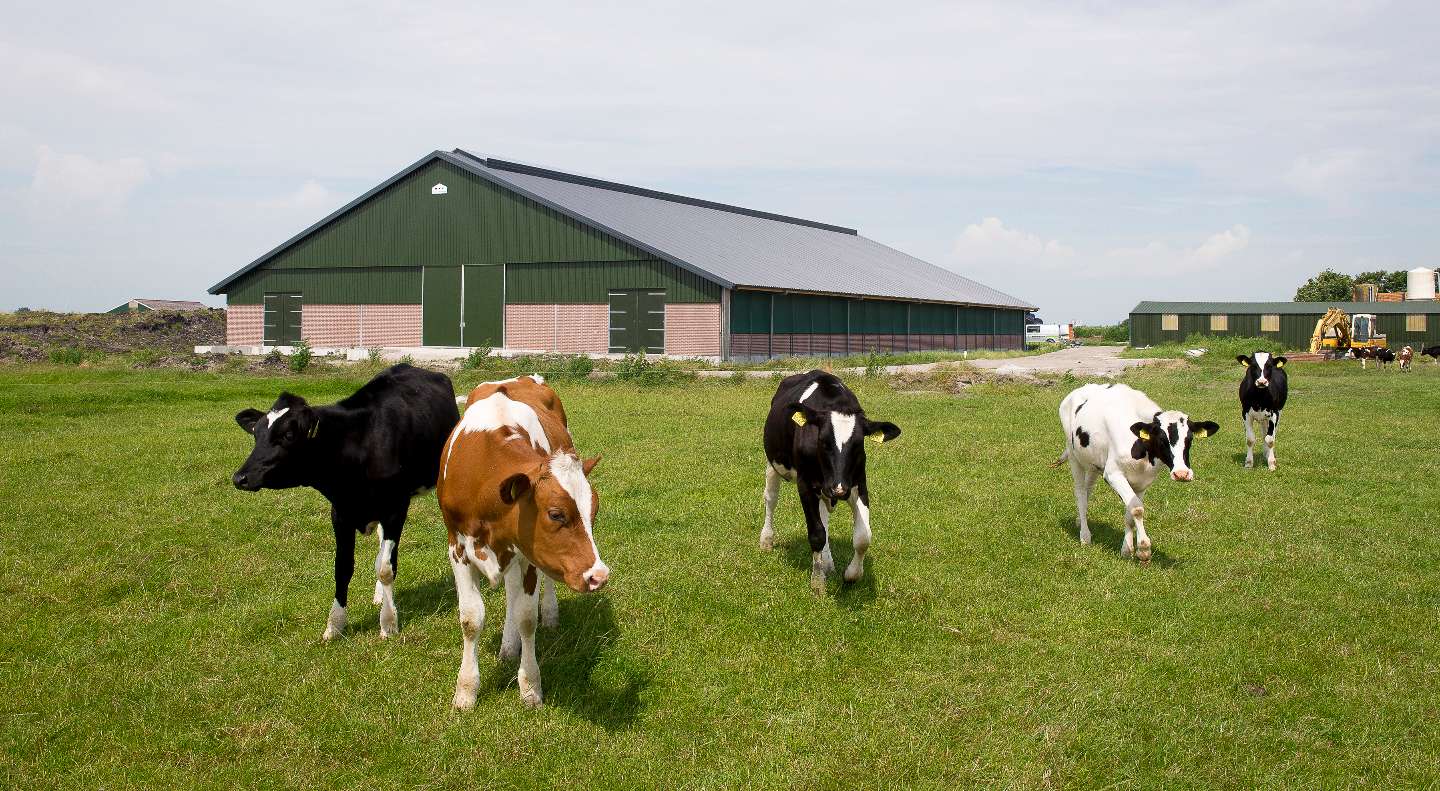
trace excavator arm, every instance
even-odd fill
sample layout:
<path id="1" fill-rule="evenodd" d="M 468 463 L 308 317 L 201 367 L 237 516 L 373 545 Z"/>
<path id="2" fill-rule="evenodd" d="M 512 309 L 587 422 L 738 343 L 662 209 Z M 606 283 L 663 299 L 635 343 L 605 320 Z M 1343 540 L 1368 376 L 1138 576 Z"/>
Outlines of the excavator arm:
<path id="1" fill-rule="evenodd" d="M 1324 338 L 1327 332 L 1333 329 L 1336 334 L 1336 349 L 1344 349 L 1351 346 L 1350 319 L 1348 314 L 1337 308 L 1329 308 L 1326 313 L 1317 323 L 1311 338 L 1310 351 L 1317 354 L 1322 351 Z"/>

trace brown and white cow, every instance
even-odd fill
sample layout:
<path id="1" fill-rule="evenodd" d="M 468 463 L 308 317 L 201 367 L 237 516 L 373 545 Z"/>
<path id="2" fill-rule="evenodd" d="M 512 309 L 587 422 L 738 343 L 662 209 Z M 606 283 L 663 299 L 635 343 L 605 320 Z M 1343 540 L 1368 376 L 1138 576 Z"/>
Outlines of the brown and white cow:
<path id="1" fill-rule="evenodd" d="M 463 415 L 443 449 L 437 493 L 449 538 L 449 553 L 456 585 L 464 649 L 452 705 L 464 710 L 474 706 L 480 677 L 475 645 L 485 617 L 479 582 L 482 573 L 493 586 L 504 576 L 507 609 L 500 651 L 502 660 L 519 656 L 518 685 L 523 703 L 532 707 L 541 704 L 542 692 L 534 645 L 537 620 L 550 627 L 559 623 L 553 581 L 558 579 L 577 592 L 591 592 L 605 586 L 609 573 L 592 536 L 599 501 L 587 478 L 600 457 L 581 460 L 575 449 L 560 399 L 538 374 L 479 385 L 471 392 Z"/>

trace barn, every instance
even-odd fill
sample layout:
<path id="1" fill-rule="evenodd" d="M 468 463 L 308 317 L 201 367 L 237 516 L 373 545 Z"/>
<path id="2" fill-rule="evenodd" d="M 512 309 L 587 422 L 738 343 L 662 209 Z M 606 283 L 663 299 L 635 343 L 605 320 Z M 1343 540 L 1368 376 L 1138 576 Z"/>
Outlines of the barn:
<path id="1" fill-rule="evenodd" d="M 1143 301 L 1130 312 L 1130 341 L 1132 346 L 1147 346 L 1180 342 L 1193 334 L 1272 338 L 1279 349 L 1308 349 L 1316 323 L 1331 308 L 1338 308 L 1349 314 L 1374 314 L 1378 331 L 1387 336 L 1387 346 L 1397 349 L 1408 344 L 1417 349 L 1440 342 L 1440 302 L 1432 300 L 1408 300 L 1397 302 L 1171 302 Z"/>
<path id="2" fill-rule="evenodd" d="M 487 347 L 571 353 L 637 352 L 727 358 L 917 350 L 1014 349 L 1023 347 L 1026 302 L 864 237 L 852 229 L 454 151 L 431 153 L 210 288 L 227 299 L 227 344 L 240 347 L 285 346 L 303 339 L 316 347 Z"/>

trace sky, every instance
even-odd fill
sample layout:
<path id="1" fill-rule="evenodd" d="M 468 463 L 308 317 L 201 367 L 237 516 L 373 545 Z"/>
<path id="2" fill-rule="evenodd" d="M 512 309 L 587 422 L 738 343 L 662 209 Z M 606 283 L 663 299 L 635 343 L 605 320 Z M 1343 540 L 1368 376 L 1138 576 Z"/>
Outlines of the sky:
<path id="1" fill-rule="evenodd" d="M 1045 2 L 616 4 L 328 3 L 45 4 L 0 0 L 0 306 L 102 311 L 132 297 L 206 299 L 209 286 L 432 150 L 454 148 L 838 224 L 1036 304 L 1047 321 L 1115 322 L 1141 299 L 1287 300 L 1308 275 L 1328 267 L 1348 272 L 1440 265 L 1440 6 L 1428 3 L 1207 2 L 1190 4 Z"/>

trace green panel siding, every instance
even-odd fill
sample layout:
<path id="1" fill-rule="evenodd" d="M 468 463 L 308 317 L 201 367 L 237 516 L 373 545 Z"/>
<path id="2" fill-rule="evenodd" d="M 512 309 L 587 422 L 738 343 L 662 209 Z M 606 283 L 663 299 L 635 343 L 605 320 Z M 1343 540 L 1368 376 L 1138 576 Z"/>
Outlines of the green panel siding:
<path id="1" fill-rule="evenodd" d="M 874 300 L 856 300 L 851 302 L 851 332 L 857 334 L 905 334 L 907 330 L 906 322 L 907 316 L 906 303 Z"/>
<path id="2" fill-rule="evenodd" d="M 664 261 L 648 259 L 620 261 L 544 262 L 508 266 L 506 277 L 506 299 L 509 304 L 604 304 L 611 290 L 644 288 L 666 290 L 669 303 L 713 303 L 719 301 L 720 286 Z"/>
<path id="3" fill-rule="evenodd" d="M 427 267 L 423 273 L 424 285 L 422 328 L 422 344 L 428 346 L 460 346 L 461 298 L 461 269 L 454 267 Z"/>
<path id="4" fill-rule="evenodd" d="M 1181 342 L 1191 334 L 1208 334 L 1259 337 L 1274 340 L 1277 348 L 1308 350 L 1310 340 L 1315 325 L 1323 314 L 1280 314 L 1280 332 L 1260 332 L 1261 314 L 1229 314 L 1229 328 L 1227 332 L 1212 333 L 1209 328 L 1209 314 L 1178 314 L 1180 330 L 1176 331 L 1161 331 L 1161 314 L 1131 314 L 1131 341 L 1133 345 L 1142 346 Z M 1436 313 L 1428 314 L 1426 333 L 1406 332 L 1406 314 L 1378 314 L 1377 321 L 1381 331 L 1387 335 L 1387 344 L 1396 350 L 1407 344 L 1415 346 L 1440 342 L 1440 308 Z"/>
<path id="5" fill-rule="evenodd" d="M 826 334 L 845 334 L 847 325 L 847 299 L 810 295 L 786 294 L 775 294 L 774 299 L 774 333 Z"/>
<path id="6" fill-rule="evenodd" d="M 772 293 L 737 290 L 732 293 L 730 310 L 731 324 L 731 331 L 735 333 L 770 333 L 771 327 Z"/>
<path id="7" fill-rule="evenodd" d="M 730 328 L 733 334 L 757 334 L 771 332 L 772 309 L 775 334 L 846 334 L 866 334 L 903 335 L 907 333 L 914 335 L 1024 335 L 1024 311 L 927 303 L 855 299 L 851 298 L 736 290 L 731 299 Z"/>
<path id="8" fill-rule="evenodd" d="M 664 353 L 665 339 L 664 308 L 666 296 L 662 290 L 644 289 L 616 289 L 607 294 L 609 309 L 609 353 L 641 352 L 660 354 Z"/>
<path id="9" fill-rule="evenodd" d="M 462 343 L 466 347 L 503 346 L 504 299 L 504 267 L 499 265 L 467 266 L 463 268 L 463 292 Z"/>
<path id="10" fill-rule="evenodd" d="M 261 304 L 264 292 L 295 291 L 304 293 L 309 304 L 420 304 L 421 276 L 419 267 L 384 267 L 380 268 L 341 268 L 275 271 L 262 269 L 238 282 L 227 296 L 228 304 Z"/>
<path id="11" fill-rule="evenodd" d="M 292 345 L 301 341 L 302 327 L 302 295 L 298 293 L 269 293 L 264 295 L 263 330 L 263 344 L 268 345 Z"/>

